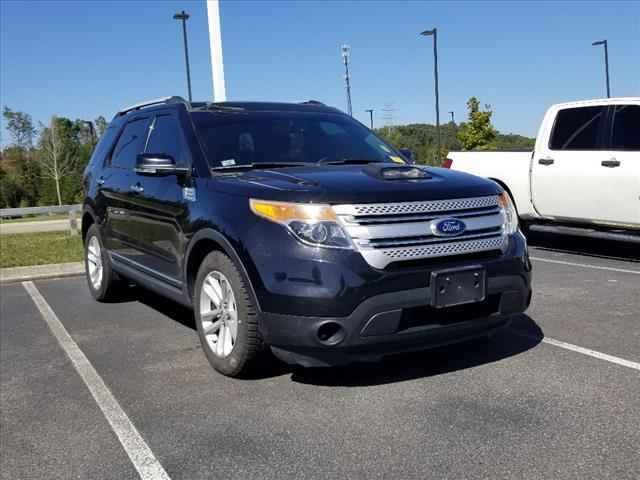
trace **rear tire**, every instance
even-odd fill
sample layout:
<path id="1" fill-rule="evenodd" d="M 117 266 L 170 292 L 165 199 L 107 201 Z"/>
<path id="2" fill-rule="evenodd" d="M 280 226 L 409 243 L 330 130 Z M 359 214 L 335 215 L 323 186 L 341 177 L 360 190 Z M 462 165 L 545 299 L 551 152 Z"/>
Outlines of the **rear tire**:
<path id="1" fill-rule="evenodd" d="M 211 366 L 219 372 L 230 377 L 245 376 L 255 365 L 256 359 L 262 348 L 262 341 L 258 328 L 257 308 L 248 285 L 239 269 L 231 259 L 222 252 L 214 251 L 206 256 L 199 269 L 195 284 L 194 295 L 194 310 L 199 337 L 206 356 Z"/>
<path id="2" fill-rule="evenodd" d="M 99 229 L 94 223 L 88 230 L 85 239 L 85 253 L 84 258 L 87 283 L 92 296 L 96 300 L 102 302 L 115 298 L 115 292 L 120 284 L 120 280 L 116 273 L 112 270 L 110 259 L 108 254 L 104 247 Z"/>

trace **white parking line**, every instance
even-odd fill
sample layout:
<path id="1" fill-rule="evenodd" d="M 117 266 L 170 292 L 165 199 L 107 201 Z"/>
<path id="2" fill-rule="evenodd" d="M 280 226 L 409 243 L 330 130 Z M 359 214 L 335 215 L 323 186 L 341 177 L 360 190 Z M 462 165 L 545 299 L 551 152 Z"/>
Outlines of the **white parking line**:
<path id="1" fill-rule="evenodd" d="M 149 447 L 99 375 L 76 343 L 72 339 L 63 325 L 32 281 L 27 281 L 22 283 L 34 302 L 54 336 L 67 355 L 87 387 L 115 433 L 142 480 L 171 480 L 168 475 Z"/>
<path id="2" fill-rule="evenodd" d="M 586 264 L 577 263 L 536 257 L 530 257 L 531 260 L 542 262 L 558 264 L 601 270 L 602 270 L 640 275 L 640 271 L 623 269 L 612 267 L 601 266 Z"/>
<path id="3" fill-rule="evenodd" d="M 544 337 L 541 341 L 544 343 L 568 350 L 586 355 L 595 358 L 629 368 L 640 371 L 640 363 L 635 362 L 611 355 L 600 352 L 548 337 Z M 540 338 L 512 328 L 511 331 L 517 335 L 523 337 L 530 338 L 536 340 Z"/>

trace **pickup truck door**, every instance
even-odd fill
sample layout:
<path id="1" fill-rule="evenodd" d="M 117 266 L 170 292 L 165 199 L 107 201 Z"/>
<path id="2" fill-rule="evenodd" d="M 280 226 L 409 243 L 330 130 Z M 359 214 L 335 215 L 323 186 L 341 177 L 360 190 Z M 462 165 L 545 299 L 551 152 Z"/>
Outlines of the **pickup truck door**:
<path id="1" fill-rule="evenodd" d="M 538 213 L 542 216 L 581 222 L 606 221 L 619 216 L 615 211 L 620 208 L 622 201 L 618 191 L 621 169 L 608 168 L 601 163 L 609 158 L 604 139 L 604 133 L 607 117 L 608 106 L 585 106 L 585 107 L 558 109 L 552 128 L 543 133 L 539 140 L 532 160 L 531 177 L 531 187 L 533 203 Z"/>
<path id="2" fill-rule="evenodd" d="M 635 228 L 640 228 L 640 103 L 612 105 L 610 109 L 610 136 L 608 136 L 608 145 L 609 149 L 607 157 L 602 163 L 609 176 L 615 178 L 615 184 L 611 189 L 612 201 L 605 202 L 613 207 L 609 209 L 608 217 L 611 221 L 625 225 L 630 224 Z"/>

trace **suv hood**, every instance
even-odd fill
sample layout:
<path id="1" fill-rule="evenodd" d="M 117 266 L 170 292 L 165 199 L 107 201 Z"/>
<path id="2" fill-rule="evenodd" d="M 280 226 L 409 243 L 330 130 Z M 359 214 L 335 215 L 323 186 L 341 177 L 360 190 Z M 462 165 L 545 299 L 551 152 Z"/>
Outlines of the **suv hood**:
<path id="1" fill-rule="evenodd" d="M 343 203 L 377 203 L 431 200 L 491 195 L 497 193 L 501 190 L 494 182 L 462 172 L 439 168 L 421 167 L 427 174 L 426 178 L 412 179 L 388 179 L 376 174 L 376 170 L 398 167 L 397 164 L 385 164 L 288 167 L 221 174 L 214 174 L 214 188 L 229 194 L 272 200 L 338 204 Z"/>

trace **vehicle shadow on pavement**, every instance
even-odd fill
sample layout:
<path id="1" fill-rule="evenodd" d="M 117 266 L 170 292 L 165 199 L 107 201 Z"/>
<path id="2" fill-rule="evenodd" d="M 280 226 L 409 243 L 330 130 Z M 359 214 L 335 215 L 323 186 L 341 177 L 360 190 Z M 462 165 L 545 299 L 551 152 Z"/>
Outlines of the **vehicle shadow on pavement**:
<path id="1" fill-rule="evenodd" d="M 640 258 L 639 249 L 637 244 L 608 240 L 597 239 L 559 234 L 553 234 L 538 232 L 528 232 L 527 237 L 528 244 L 532 247 L 536 247 L 539 250 L 545 250 L 589 256 L 640 262 Z"/>
<path id="2" fill-rule="evenodd" d="M 371 386 L 398 382 L 439 375 L 492 363 L 526 352 L 540 343 L 544 337 L 542 330 L 531 318 L 524 314 L 515 317 L 510 327 L 503 329 L 489 339 L 479 339 L 419 352 L 389 356 L 379 363 L 368 363 L 321 369 L 294 369 L 291 380 L 301 383 L 323 386 Z"/>
<path id="3" fill-rule="evenodd" d="M 290 374 L 292 381 L 311 385 L 334 386 L 368 386 L 392 383 L 439 375 L 492 363 L 520 354 L 535 347 L 545 336 L 538 324 L 527 315 L 516 315 L 509 327 L 499 330 L 491 339 L 479 339 L 423 351 L 389 356 L 379 362 L 354 364 L 340 367 L 322 368 L 302 368 L 288 365 L 265 353 L 265 361 L 259 362 L 259 368 L 248 375 L 244 380 L 261 380 Z M 197 331 L 193 311 L 151 291 L 138 287 L 128 287 L 119 297 L 119 302 L 138 301 L 188 328 Z"/>

